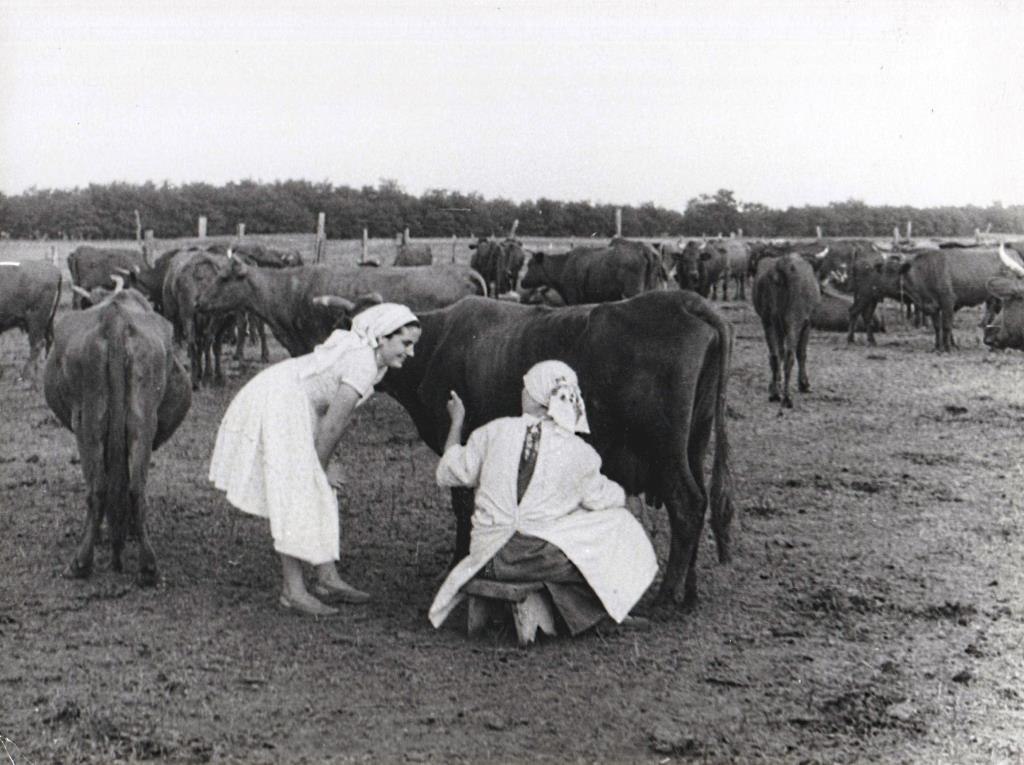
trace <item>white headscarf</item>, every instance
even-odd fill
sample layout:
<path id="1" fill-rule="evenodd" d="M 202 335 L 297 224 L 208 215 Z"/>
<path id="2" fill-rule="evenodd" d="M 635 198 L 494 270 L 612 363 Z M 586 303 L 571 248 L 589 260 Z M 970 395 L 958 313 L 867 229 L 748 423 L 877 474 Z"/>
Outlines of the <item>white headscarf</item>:
<path id="1" fill-rule="evenodd" d="M 525 390 L 535 401 L 545 407 L 552 420 L 558 425 L 569 432 L 590 433 L 584 402 L 578 383 L 577 375 L 569 365 L 557 360 L 548 360 L 534 364 L 523 378 Z"/>
<path id="2" fill-rule="evenodd" d="M 408 307 L 395 303 L 382 303 L 367 309 L 353 318 L 351 331 L 343 330 L 334 330 L 323 343 L 316 346 L 312 353 L 313 361 L 305 366 L 302 373 L 304 377 L 319 373 L 337 364 L 343 355 L 357 349 L 368 348 L 373 349 L 377 348 L 381 339 L 411 322 L 417 321 L 417 318 Z"/>
<path id="3" fill-rule="evenodd" d="M 361 338 L 372 348 L 378 347 L 380 340 L 408 324 L 418 320 L 415 314 L 406 306 L 398 303 L 382 303 L 373 306 L 356 315 L 352 322 L 352 331 Z"/>

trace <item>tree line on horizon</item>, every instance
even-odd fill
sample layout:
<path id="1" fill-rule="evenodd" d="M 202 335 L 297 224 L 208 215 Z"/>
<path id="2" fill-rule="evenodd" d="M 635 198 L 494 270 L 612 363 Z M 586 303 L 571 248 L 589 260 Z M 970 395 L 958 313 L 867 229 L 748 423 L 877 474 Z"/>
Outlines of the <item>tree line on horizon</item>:
<path id="1" fill-rule="evenodd" d="M 911 220 L 914 236 L 967 237 L 979 231 L 1024 234 L 1024 205 L 954 206 L 919 208 L 908 206 L 872 206 L 857 200 L 774 209 L 760 203 L 739 201 L 728 188 L 689 199 L 683 212 L 647 203 L 635 206 L 540 198 L 520 202 L 443 189 L 431 189 L 419 196 L 405 192 L 396 180 L 382 179 L 377 186 L 353 187 L 301 180 L 266 182 L 247 180 L 217 186 L 206 183 L 169 184 L 115 182 L 65 190 L 32 188 L 18 195 L 0 195 L 0 233 L 16 239 L 133 239 L 136 235 L 136 210 L 143 229 L 152 229 L 157 239 L 195 236 L 198 216 L 207 216 L 207 235 L 231 235 L 242 222 L 249 234 L 314 232 L 319 212 L 325 212 L 328 239 L 359 239 L 366 228 L 372 238 L 391 237 L 407 228 L 413 238 L 503 236 L 518 221 L 517 235 L 544 237 L 607 237 L 614 233 L 616 210 L 621 209 L 623 235 L 631 237 L 689 237 L 727 235 L 735 231 L 751 237 L 810 237 L 820 228 L 826 237 L 887 237 Z"/>

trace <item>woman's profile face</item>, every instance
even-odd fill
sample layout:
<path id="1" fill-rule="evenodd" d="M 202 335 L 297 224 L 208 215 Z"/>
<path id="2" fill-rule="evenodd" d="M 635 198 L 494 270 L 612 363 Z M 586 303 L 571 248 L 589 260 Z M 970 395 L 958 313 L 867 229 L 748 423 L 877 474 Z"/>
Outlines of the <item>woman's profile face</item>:
<path id="1" fill-rule="evenodd" d="M 388 337 L 382 338 L 377 349 L 382 365 L 390 368 L 397 369 L 402 367 L 406 359 L 414 356 L 414 346 L 421 334 L 421 328 L 417 326 L 405 327 Z"/>

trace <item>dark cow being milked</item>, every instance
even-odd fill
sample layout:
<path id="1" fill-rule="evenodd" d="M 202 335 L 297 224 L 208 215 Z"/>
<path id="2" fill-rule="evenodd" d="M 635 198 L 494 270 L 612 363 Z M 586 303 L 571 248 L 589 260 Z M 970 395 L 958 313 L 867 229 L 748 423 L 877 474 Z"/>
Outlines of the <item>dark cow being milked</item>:
<path id="1" fill-rule="evenodd" d="M 451 390 L 457 391 L 468 409 L 464 438 L 475 428 L 498 417 L 520 415 L 522 376 L 534 363 L 547 359 L 565 360 L 578 374 L 591 428 L 590 442 L 603 458 L 603 473 L 623 485 L 629 495 L 644 493 L 651 504 L 665 504 L 672 529 L 668 563 L 658 597 L 660 602 L 675 600 L 680 584 L 685 581 L 682 602 L 689 606 L 697 599 L 696 556 L 709 499 L 703 469 L 712 431 L 716 438 L 710 490 L 710 519 L 722 562 L 729 558 L 729 527 L 734 508 L 724 405 L 734 330 L 707 302 L 688 292 L 657 290 L 622 302 L 553 308 L 468 298 L 446 309 L 420 314 L 422 333 L 414 356 L 400 369 L 390 370 L 379 386 L 405 406 L 426 444 L 440 455 L 449 425 L 446 403 Z M 468 552 L 472 494 L 464 489 L 452 491 L 457 523 L 455 561 Z"/>
<path id="2" fill-rule="evenodd" d="M 16 328 L 20 329 L 28 335 L 29 355 L 18 377 L 31 380 L 35 384 L 41 350 L 49 351 L 53 341 L 53 322 L 60 298 L 62 282 L 61 272 L 54 266 L 40 261 L 1 261 L 0 266 L 0 333 Z"/>
<path id="3" fill-rule="evenodd" d="M 485 286 L 479 274 L 463 265 L 364 268 L 354 267 L 307 266 L 277 270 L 252 268 L 236 258 L 221 265 L 216 280 L 199 296 L 197 307 L 203 311 L 251 310 L 268 324 L 277 339 L 293 357 L 310 352 L 338 323 L 340 311 L 343 315 L 356 303 L 371 296 L 375 299 L 405 304 L 417 313 L 449 305 L 466 296 L 485 294 Z M 331 298 L 339 298 L 340 306 L 332 304 Z"/>
<path id="4" fill-rule="evenodd" d="M 533 253 L 520 284 L 525 290 L 546 286 L 555 289 L 567 305 L 613 301 L 633 296 L 665 286 L 666 277 L 658 251 L 646 243 L 614 237 L 608 246 L 599 248 L 577 248 L 565 254 Z"/>
<path id="5" fill-rule="evenodd" d="M 806 367 L 806 354 L 810 331 L 810 317 L 820 298 L 820 289 L 813 269 L 806 259 L 794 252 L 777 257 L 762 258 L 758 264 L 753 289 L 753 301 L 756 312 L 761 319 L 769 352 L 771 373 L 769 401 L 781 401 L 782 407 L 793 408 L 793 402 L 790 395 L 790 381 L 794 358 L 798 366 L 798 388 L 801 393 L 811 390 Z M 782 368 L 782 384 L 780 393 L 780 364 Z"/>
<path id="6" fill-rule="evenodd" d="M 54 349 L 47 360 L 44 376 L 45 399 L 62 424 L 74 433 L 87 489 L 87 515 L 82 539 L 67 572 L 72 577 L 88 577 L 92 571 L 94 547 L 103 519 L 107 518 L 113 554 L 113 570 L 122 571 L 122 555 L 128 530 L 134 530 L 139 540 L 139 582 L 149 586 L 157 582 L 156 558 L 146 529 L 146 482 L 152 453 L 174 433 L 191 405 L 191 394 L 188 375 L 173 353 L 171 323 L 155 313 L 143 296 L 132 288 L 114 293 L 93 307 L 65 314 L 56 325 Z"/>

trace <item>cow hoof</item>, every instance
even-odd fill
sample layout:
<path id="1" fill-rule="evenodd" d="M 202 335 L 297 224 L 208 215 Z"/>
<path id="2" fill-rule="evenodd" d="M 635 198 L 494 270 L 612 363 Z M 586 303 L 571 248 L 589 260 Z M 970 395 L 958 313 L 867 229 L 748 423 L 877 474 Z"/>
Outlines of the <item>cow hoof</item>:
<path id="1" fill-rule="evenodd" d="M 81 566 L 77 560 L 73 560 L 63 572 L 63 577 L 70 579 L 85 579 L 90 577 L 92 573 L 92 562 Z"/>
<path id="2" fill-rule="evenodd" d="M 776 393 L 770 393 L 769 397 L 769 401 L 772 402 L 776 402 L 781 400 L 780 394 Z"/>
<path id="3" fill-rule="evenodd" d="M 807 383 L 799 383 L 798 388 L 799 392 L 803 393 L 807 393 L 811 391 L 811 386 Z"/>
<path id="4" fill-rule="evenodd" d="M 159 578 L 156 569 L 151 569 L 147 570 L 140 570 L 137 578 L 137 582 L 140 587 L 150 588 L 154 587 L 158 584 Z"/>
<path id="5" fill-rule="evenodd" d="M 790 409 L 794 408 L 793 400 L 787 397 L 787 398 L 783 399 L 782 403 L 782 407 L 785 408 Z"/>

